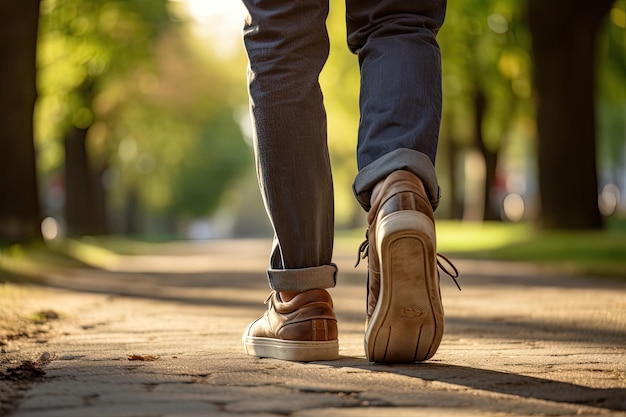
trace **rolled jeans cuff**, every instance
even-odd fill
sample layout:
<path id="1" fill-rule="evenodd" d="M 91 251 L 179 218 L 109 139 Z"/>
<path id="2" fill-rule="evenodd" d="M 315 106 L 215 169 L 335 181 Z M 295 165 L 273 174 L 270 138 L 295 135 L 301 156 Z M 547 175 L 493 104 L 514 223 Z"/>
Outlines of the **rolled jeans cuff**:
<path id="1" fill-rule="evenodd" d="M 333 288 L 336 284 L 337 267 L 334 263 L 329 265 L 325 265 L 313 267 L 294 269 L 268 269 L 267 271 L 270 288 L 276 291 L 294 291 L 301 292 L 313 289 L 324 289 Z"/>
<path id="2" fill-rule="evenodd" d="M 388 153 L 361 169 L 357 175 L 353 187 L 354 193 L 358 201 L 365 211 L 369 211 L 371 207 L 370 202 L 372 191 L 375 185 L 386 178 L 391 173 L 398 170 L 405 170 L 411 172 L 417 176 L 423 183 L 434 211 L 439 203 L 440 195 L 440 191 L 435 170 L 430 158 L 424 153 L 414 150 L 405 148 L 401 148 Z"/>

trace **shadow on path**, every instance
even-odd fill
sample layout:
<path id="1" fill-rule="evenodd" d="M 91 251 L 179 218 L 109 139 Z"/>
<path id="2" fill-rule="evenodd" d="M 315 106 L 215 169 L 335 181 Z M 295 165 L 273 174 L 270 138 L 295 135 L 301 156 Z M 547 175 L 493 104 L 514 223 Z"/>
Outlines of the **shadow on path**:
<path id="1" fill-rule="evenodd" d="M 436 363 L 408 364 L 378 364 L 368 363 L 364 364 L 362 359 L 343 357 L 338 363 L 324 362 L 330 366 L 355 368 L 375 372 L 382 372 L 402 375 L 427 381 L 436 381 L 485 391 L 553 402 L 592 406 L 613 410 L 626 410 L 626 389 L 618 388 L 601 389 L 536 377 L 473 367 Z"/>

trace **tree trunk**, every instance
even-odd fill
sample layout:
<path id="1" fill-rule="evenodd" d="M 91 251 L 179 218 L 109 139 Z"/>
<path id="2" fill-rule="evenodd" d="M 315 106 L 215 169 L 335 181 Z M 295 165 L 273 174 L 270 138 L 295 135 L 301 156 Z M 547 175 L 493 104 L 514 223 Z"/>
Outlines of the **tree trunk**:
<path id="1" fill-rule="evenodd" d="M 66 135 L 64 142 L 65 152 L 65 171 L 66 191 L 65 212 L 68 236 L 76 236 L 102 234 L 107 232 L 105 217 L 102 211 L 99 182 L 90 165 L 86 145 L 86 139 L 87 129 L 72 128 Z"/>
<path id="2" fill-rule="evenodd" d="M 124 206 L 124 235 L 137 235 L 140 233 L 139 216 L 139 208 L 140 202 L 138 188 L 134 185 L 130 185 L 126 194 L 126 200 Z"/>
<path id="3" fill-rule="evenodd" d="M 87 133 L 90 126 L 83 128 L 72 126 L 66 134 L 64 142 L 65 154 L 65 170 L 66 190 L 65 213 L 68 236 L 97 235 L 106 234 L 108 230 L 106 219 L 105 200 L 105 193 L 101 176 L 103 171 L 94 169 L 89 156 L 87 144 Z M 80 88 L 78 92 L 83 104 L 90 107 L 93 101 L 93 88 L 94 80 L 89 77 Z"/>
<path id="4" fill-rule="evenodd" d="M 483 154 L 485 161 L 484 201 L 483 221 L 501 221 L 500 211 L 496 201 L 494 201 L 494 186 L 496 182 L 496 175 L 499 153 L 486 150 Z"/>
<path id="5" fill-rule="evenodd" d="M 486 96 L 480 88 L 475 92 L 474 101 L 475 110 L 474 115 L 474 139 L 476 146 L 480 151 L 485 163 L 485 176 L 483 186 L 484 191 L 483 198 L 483 220 L 487 221 L 494 220 L 500 220 L 499 212 L 494 206 L 492 196 L 492 190 L 495 183 L 497 163 L 498 163 L 498 151 L 493 151 L 489 150 L 485 143 L 482 127 L 487 106 Z"/>
<path id="6" fill-rule="evenodd" d="M 36 99 L 36 53 L 39 5 L 39 0 L 25 0 L 21 1 L 0 1 L 0 48 L 2 55 L 0 62 L 0 149 L 0 243 L 10 244 L 41 240 L 41 215 L 37 184 L 37 178 L 33 131 L 33 112 Z"/>
<path id="7" fill-rule="evenodd" d="M 546 229 L 588 229 L 601 228 L 603 223 L 598 207 L 598 192 L 596 158 L 596 133 L 594 91 L 596 52 L 596 36 L 602 19 L 609 10 L 613 0 L 578 1 L 566 0 L 528 0 L 529 27 L 531 31 L 534 66 L 534 84 L 537 101 L 537 112 L 539 187 L 541 203 L 540 226 Z"/>
<path id="8" fill-rule="evenodd" d="M 463 202 L 459 194 L 458 167 L 458 151 L 459 147 L 452 139 L 449 143 L 448 152 L 449 167 L 450 185 L 450 189 L 449 193 L 450 197 L 450 218 L 452 219 L 459 220 L 463 218 Z"/>
<path id="9" fill-rule="evenodd" d="M 448 168 L 448 174 L 450 179 L 449 190 L 445 193 L 448 197 L 450 206 L 449 217 L 452 219 L 459 220 L 463 218 L 463 208 L 464 204 L 460 195 L 460 186 L 458 179 L 458 166 L 459 146 L 452 137 L 448 137 L 446 143 L 445 152 Z M 450 121 L 450 118 L 445 119 Z"/>

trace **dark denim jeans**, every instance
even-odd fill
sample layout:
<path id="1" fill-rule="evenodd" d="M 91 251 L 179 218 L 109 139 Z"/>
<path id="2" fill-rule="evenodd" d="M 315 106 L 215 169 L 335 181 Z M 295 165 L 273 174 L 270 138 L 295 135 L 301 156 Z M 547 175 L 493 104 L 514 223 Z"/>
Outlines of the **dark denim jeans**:
<path id="1" fill-rule="evenodd" d="M 270 286 L 277 291 L 301 291 L 314 288 L 329 288 L 335 285 L 336 268 L 331 262 L 333 245 L 334 210 L 332 177 L 327 145 L 326 116 L 318 77 L 329 54 L 329 41 L 326 29 L 329 0 L 243 0 L 249 12 L 244 31 L 244 40 L 249 59 L 249 93 L 255 133 L 255 149 L 259 184 L 275 235 L 268 273 Z M 446 0 L 346 0 L 348 47 L 358 56 L 361 73 L 360 109 L 361 115 L 356 153 L 359 171 L 353 186 L 356 197 L 365 210 L 369 210 L 370 195 L 374 185 L 395 170 L 408 170 L 419 176 L 425 185 L 434 208 L 438 205 L 439 191 L 434 168 L 441 113 L 441 68 L 439 48 L 435 36 L 444 19 Z"/>

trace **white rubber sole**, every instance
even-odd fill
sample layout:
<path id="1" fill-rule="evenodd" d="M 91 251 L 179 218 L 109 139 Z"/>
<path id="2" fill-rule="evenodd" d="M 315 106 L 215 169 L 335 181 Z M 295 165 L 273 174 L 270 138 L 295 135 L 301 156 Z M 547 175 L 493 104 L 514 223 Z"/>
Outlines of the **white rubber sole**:
<path id="1" fill-rule="evenodd" d="M 380 292 L 377 305 L 368 323 L 365 336 L 365 349 L 368 360 L 381 363 L 423 361 L 432 357 L 438 348 L 443 334 L 444 316 L 440 294 L 439 281 L 436 268 L 436 241 L 434 224 L 426 215 L 415 211 L 398 211 L 386 216 L 378 223 L 376 232 L 378 254 L 381 267 Z"/>
<path id="2" fill-rule="evenodd" d="M 244 350 L 248 355 L 272 358 L 291 361 L 299 361 L 303 362 L 333 360 L 338 359 L 339 355 L 338 353 L 339 347 L 337 340 L 329 341 L 293 341 L 260 337 L 255 337 L 244 335 L 242 339 Z"/>

